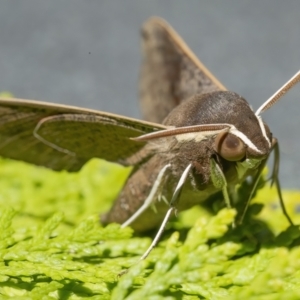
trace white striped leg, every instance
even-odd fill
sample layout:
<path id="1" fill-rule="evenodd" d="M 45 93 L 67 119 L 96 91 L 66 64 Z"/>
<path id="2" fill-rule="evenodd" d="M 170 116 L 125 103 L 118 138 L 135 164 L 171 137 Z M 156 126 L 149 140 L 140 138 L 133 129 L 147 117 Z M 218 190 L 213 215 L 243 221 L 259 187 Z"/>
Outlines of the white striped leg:
<path id="1" fill-rule="evenodd" d="M 164 183 L 164 179 L 166 174 L 167 169 L 171 166 L 168 164 L 161 169 L 157 177 L 149 194 L 142 206 L 126 221 L 120 226 L 123 228 L 127 226 L 128 226 L 140 216 L 157 198 L 162 189 Z"/>
<path id="2" fill-rule="evenodd" d="M 140 261 L 145 259 L 150 253 L 157 244 L 159 240 L 172 213 L 176 208 L 175 206 L 178 201 L 179 198 L 182 190 L 182 188 L 187 178 L 189 172 L 193 164 L 189 164 L 182 174 L 174 192 L 172 198 L 170 202 L 170 207 L 166 214 L 164 219 L 153 241 L 149 247 L 142 256 L 141 255 Z"/>

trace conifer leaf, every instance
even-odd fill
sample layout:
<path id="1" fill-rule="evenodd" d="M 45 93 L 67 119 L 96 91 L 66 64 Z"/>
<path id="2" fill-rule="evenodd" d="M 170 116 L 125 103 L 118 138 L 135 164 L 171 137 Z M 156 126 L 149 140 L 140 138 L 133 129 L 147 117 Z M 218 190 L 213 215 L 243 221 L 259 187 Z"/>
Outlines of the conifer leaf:
<path id="1" fill-rule="evenodd" d="M 298 226 L 289 227 L 281 211 L 273 190 L 263 180 L 243 224 L 235 229 L 231 226 L 236 214 L 236 209 L 230 210 L 223 208 L 221 199 L 215 199 L 213 205 L 193 209 L 180 215 L 176 221 L 171 223 L 159 244 L 145 261 L 139 262 L 139 258 L 151 243 L 151 236 L 136 236 L 130 228 L 120 228 L 120 224 L 111 224 L 104 229 L 99 222 L 99 214 L 109 207 L 126 179 L 130 169 L 93 159 L 78 173 L 55 172 L 14 161 L 0 159 L 0 292 L 2 297 L 18 299 L 82 299 L 218 299 L 299 299 L 300 265 L 300 232 Z M 300 195 L 298 191 L 284 191 L 284 198 L 289 211 L 296 224 L 300 220 L 298 199 Z M 247 188 L 247 182 L 239 188 L 239 199 L 244 199 Z"/>

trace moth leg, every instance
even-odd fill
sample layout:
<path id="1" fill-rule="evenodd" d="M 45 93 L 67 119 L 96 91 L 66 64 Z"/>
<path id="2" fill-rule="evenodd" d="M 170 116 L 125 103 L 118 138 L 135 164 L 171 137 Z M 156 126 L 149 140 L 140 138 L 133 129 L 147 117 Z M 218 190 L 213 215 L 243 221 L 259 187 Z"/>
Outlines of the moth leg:
<path id="1" fill-rule="evenodd" d="M 142 206 L 127 220 L 120 226 L 123 228 L 127 226 L 128 226 L 140 216 L 157 198 L 159 193 L 161 192 L 163 185 L 165 181 L 164 179 L 166 178 L 165 174 L 167 170 L 170 166 L 170 164 L 168 164 L 162 168 L 159 173 L 149 194 Z"/>
<path id="2" fill-rule="evenodd" d="M 179 198 L 182 190 L 182 188 L 187 178 L 189 172 L 193 164 L 189 164 L 186 168 L 182 174 L 174 192 L 172 198 L 170 202 L 170 207 L 167 212 L 161 225 L 153 241 L 149 247 L 142 256 L 141 255 L 140 261 L 145 259 L 157 244 L 162 234 L 169 219 L 171 214 L 176 208 L 175 206 L 178 201 Z"/>
<path id="3" fill-rule="evenodd" d="M 262 161 L 258 168 L 258 170 L 256 174 L 253 179 L 252 185 L 250 189 L 250 193 L 247 199 L 246 203 L 244 207 L 241 215 L 238 221 L 238 224 L 242 224 L 244 218 L 249 206 L 254 193 L 256 191 L 259 180 L 262 172 L 266 164 L 267 160 L 266 158 L 264 161 Z"/>
<path id="4" fill-rule="evenodd" d="M 228 192 L 227 185 L 227 181 L 225 176 L 222 170 L 213 157 L 210 160 L 210 168 L 211 178 L 213 185 L 217 188 L 223 189 L 222 190 L 222 192 L 227 208 L 232 208 L 231 202 L 230 199 Z M 232 226 L 235 227 L 235 223 L 233 223 Z"/>
<path id="5" fill-rule="evenodd" d="M 290 225 L 294 225 L 286 210 L 281 191 L 280 183 L 278 175 L 279 173 L 279 167 L 280 155 L 279 146 L 278 142 L 276 138 L 272 139 L 271 151 L 274 151 L 274 161 L 272 173 L 271 178 L 271 186 L 275 183 L 276 188 L 281 208 Z M 250 202 L 257 187 L 258 181 L 259 183 L 260 176 L 266 164 L 267 160 L 266 158 L 260 165 L 258 169 L 258 171 L 253 180 L 253 182 L 250 193 L 243 211 L 238 223 L 241 224 L 245 216 L 247 210 L 249 206 Z"/>
<path id="6" fill-rule="evenodd" d="M 292 226 L 294 225 L 290 217 L 287 212 L 283 199 L 280 185 L 279 176 L 278 177 L 279 171 L 279 165 L 280 157 L 279 144 L 276 138 L 273 138 L 272 141 L 272 149 L 274 152 L 274 161 L 271 180 L 271 186 L 275 183 L 276 188 L 279 199 L 280 205 L 283 212 L 283 213 L 290 224 Z"/>

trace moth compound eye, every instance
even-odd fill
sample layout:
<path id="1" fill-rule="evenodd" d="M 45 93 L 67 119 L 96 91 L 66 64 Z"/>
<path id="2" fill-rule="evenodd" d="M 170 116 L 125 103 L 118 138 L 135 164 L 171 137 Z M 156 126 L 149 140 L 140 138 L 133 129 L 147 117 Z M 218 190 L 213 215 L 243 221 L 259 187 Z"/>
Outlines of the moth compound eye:
<path id="1" fill-rule="evenodd" d="M 245 145 L 239 138 L 232 134 L 228 133 L 221 133 L 216 137 L 215 144 L 215 151 L 222 157 L 226 160 L 231 161 L 239 161 L 243 159 L 245 157 L 246 153 L 246 149 Z"/>

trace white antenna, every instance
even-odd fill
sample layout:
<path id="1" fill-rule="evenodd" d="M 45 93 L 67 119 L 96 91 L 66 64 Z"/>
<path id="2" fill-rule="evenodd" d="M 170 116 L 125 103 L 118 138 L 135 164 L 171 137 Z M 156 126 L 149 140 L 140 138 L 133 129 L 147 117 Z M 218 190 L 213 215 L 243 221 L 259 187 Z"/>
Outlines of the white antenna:
<path id="1" fill-rule="evenodd" d="M 295 85 L 300 81 L 300 70 L 286 83 L 275 93 L 265 102 L 259 107 L 255 114 L 258 116 L 263 112 L 270 108 L 283 96 Z"/>

